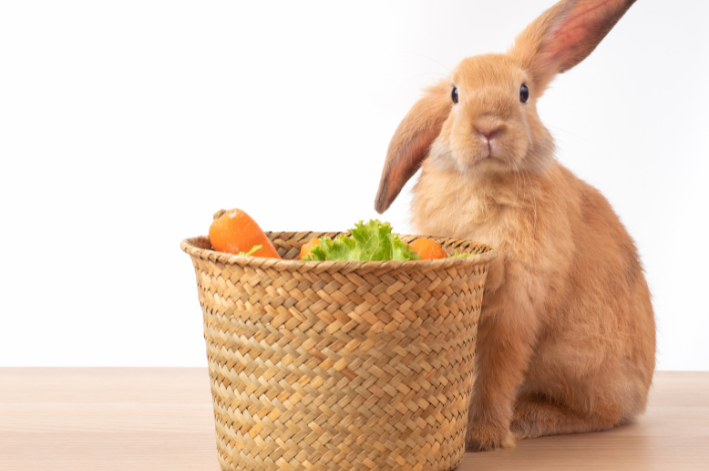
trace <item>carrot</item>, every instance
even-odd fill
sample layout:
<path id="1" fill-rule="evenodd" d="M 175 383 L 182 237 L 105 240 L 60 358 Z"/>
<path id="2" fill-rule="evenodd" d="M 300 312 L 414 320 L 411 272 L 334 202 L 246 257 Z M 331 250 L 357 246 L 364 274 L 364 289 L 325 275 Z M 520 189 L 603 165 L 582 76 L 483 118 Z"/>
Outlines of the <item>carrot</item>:
<path id="1" fill-rule="evenodd" d="M 259 249 L 253 252 L 253 256 L 260 257 L 281 259 L 271 241 L 252 218 L 241 209 L 232 209 L 228 211 L 221 210 L 214 214 L 214 220 L 209 229 L 209 236 L 212 246 L 216 251 L 237 254 L 242 252 L 247 253 L 257 245 L 262 245 Z"/>
<path id="2" fill-rule="evenodd" d="M 301 249 L 301 257 L 300 255 L 301 260 L 303 259 L 310 254 L 310 252 L 313 247 L 321 245 L 321 243 L 319 239 L 318 238 L 314 238 L 307 243 L 302 246 Z"/>
<path id="3" fill-rule="evenodd" d="M 448 256 L 444 249 L 437 243 L 429 239 L 418 239 L 409 244 L 415 252 L 420 256 L 420 260 L 429 260 L 447 258 Z"/>

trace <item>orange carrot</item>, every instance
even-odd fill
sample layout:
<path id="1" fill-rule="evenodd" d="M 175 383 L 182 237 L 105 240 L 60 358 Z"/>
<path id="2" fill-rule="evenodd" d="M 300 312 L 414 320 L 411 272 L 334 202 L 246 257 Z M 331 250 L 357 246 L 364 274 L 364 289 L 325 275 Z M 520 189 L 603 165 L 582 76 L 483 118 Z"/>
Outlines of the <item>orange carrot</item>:
<path id="1" fill-rule="evenodd" d="M 253 256 L 260 257 L 281 259 L 274 245 L 253 219 L 241 209 L 232 209 L 228 211 L 221 210 L 214 214 L 214 221 L 209 228 L 209 236 L 212 246 L 216 251 L 237 254 L 250 251 L 254 246 L 261 245 L 261 248 L 253 252 Z"/>
<path id="2" fill-rule="evenodd" d="M 429 239 L 418 239 L 409 244 L 415 252 L 420 255 L 420 260 L 427 260 L 447 258 L 448 256 L 444 249 L 437 243 Z"/>
<path id="3" fill-rule="evenodd" d="M 319 239 L 318 238 L 314 238 L 307 243 L 301 247 L 301 257 L 300 255 L 301 260 L 303 259 L 310 254 L 310 252 L 313 247 L 321 245 L 321 243 Z"/>

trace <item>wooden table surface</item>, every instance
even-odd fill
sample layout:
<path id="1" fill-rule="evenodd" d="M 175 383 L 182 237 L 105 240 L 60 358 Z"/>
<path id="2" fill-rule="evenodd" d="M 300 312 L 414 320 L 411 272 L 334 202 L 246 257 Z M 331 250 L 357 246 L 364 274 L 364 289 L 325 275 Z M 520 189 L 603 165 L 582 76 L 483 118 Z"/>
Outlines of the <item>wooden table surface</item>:
<path id="1" fill-rule="evenodd" d="M 37 470 L 194 470 L 219 471 L 207 368 L 0 368 L 0 470 L 16 471 Z M 490 470 L 709 470 L 709 373 L 657 372 L 647 412 L 636 423 L 601 433 L 562 436 L 520 441 L 515 449 L 481 453 L 468 453 L 457 471 Z"/>

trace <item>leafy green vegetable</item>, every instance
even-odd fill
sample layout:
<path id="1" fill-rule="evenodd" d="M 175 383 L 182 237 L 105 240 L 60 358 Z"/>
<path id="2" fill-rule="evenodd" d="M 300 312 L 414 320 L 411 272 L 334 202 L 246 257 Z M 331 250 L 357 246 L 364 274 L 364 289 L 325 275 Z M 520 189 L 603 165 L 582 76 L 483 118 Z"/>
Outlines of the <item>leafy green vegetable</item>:
<path id="1" fill-rule="evenodd" d="M 460 253 L 456 250 L 454 254 L 448 258 L 463 258 L 473 256 L 476 254 L 472 253 Z"/>
<path id="2" fill-rule="evenodd" d="M 391 225 L 387 222 L 382 223 L 378 220 L 371 220 L 365 224 L 362 220 L 355 224 L 356 228 L 350 229 L 351 236 L 340 235 L 333 240 L 327 237 L 320 238 L 321 245 L 312 248 L 309 255 L 303 259 L 307 261 L 387 261 L 393 260 L 406 261 L 420 258 L 409 245 L 403 242 L 397 235 L 392 233 Z"/>
<path id="3" fill-rule="evenodd" d="M 262 245 L 254 245 L 249 252 L 241 252 L 236 255 L 243 256 L 250 256 L 255 252 L 263 247 Z"/>

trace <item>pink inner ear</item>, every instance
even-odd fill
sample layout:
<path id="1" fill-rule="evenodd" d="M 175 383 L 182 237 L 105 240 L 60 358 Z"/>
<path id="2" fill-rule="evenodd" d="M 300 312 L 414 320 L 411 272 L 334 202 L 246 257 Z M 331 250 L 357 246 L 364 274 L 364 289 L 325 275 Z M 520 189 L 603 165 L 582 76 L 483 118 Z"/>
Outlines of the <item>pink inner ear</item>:
<path id="1" fill-rule="evenodd" d="M 416 173 L 425 157 L 431 144 L 438 134 L 438 131 L 424 130 L 410 143 L 407 145 L 401 158 L 396 160 L 390 171 L 387 192 L 387 199 L 390 203 L 399 193 L 408 180 Z"/>
<path id="2" fill-rule="evenodd" d="M 403 188 L 406 183 L 416 172 L 421 166 L 422 162 L 427 155 L 432 142 L 437 136 L 440 131 L 440 126 L 433 129 L 426 129 L 422 130 L 406 144 L 404 148 L 400 150 L 399 154 L 393 157 L 391 161 L 392 163 L 387 173 L 387 177 L 381 189 L 377 203 L 377 210 L 382 212 L 388 208 Z"/>
<path id="3" fill-rule="evenodd" d="M 559 64 L 562 71 L 572 67 L 585 58 L 603 38 L 633 1 L 613 0 L 589 1 L 579 0 L 553 34 L 549 46 L 550 62 Z"/>
<path id="4" fill-rule="evenodd" d="M 423 160 L 427 156 L 429 148 L 440 132 L 443 124 L 449 114 L 452 104 L 450 97 L 450 82 L 446 80 L 426 90 L 426 94 L 419 99 L 399 125 L 390 143 L 375 202 L 375 209 L 382 214 L 392 203 L 408 180 L 413 176 L 420 167 Z"/>

